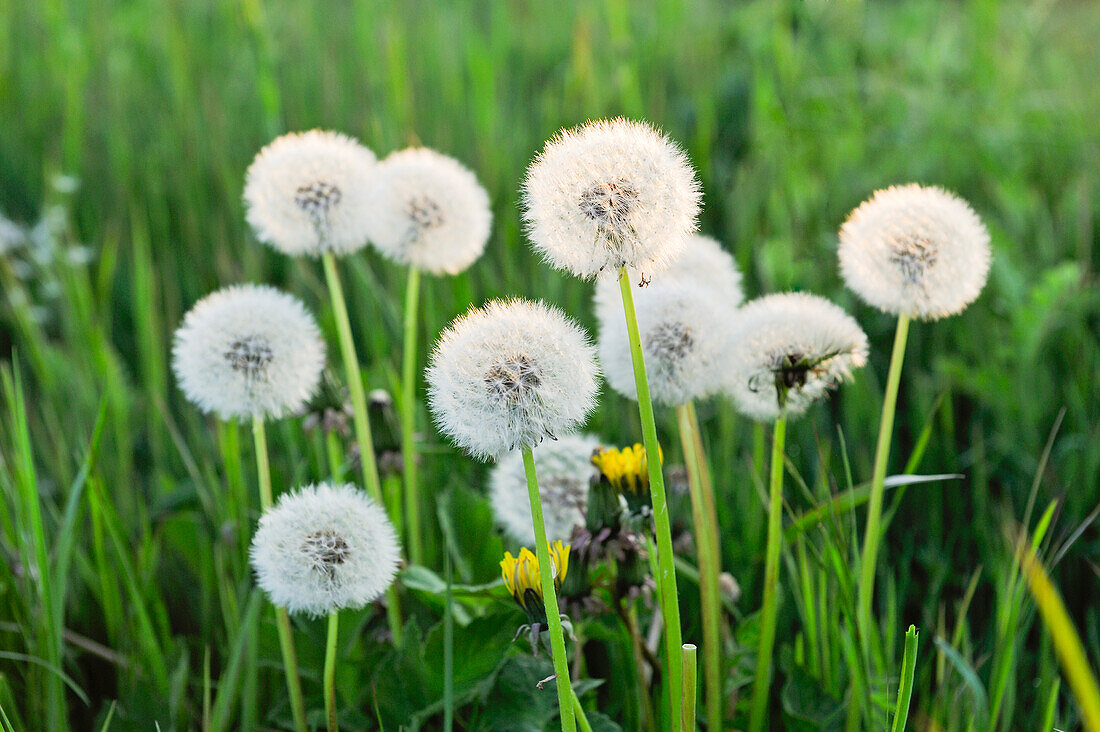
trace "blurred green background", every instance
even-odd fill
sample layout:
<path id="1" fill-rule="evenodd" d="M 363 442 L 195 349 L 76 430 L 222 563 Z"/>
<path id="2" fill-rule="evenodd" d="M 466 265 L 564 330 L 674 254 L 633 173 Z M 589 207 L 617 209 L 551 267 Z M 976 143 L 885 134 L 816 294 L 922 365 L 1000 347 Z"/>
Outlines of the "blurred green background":
<path id="1" fill-rule="evenodd" d="M 516 192 L 529 160 L 558 128 L 619 113 L 652 121 L 685 145 L 706 191 L 701 230 L 720 239 L 743 267 L 748 297 L 789 288 L 826 294 L 853 312 L 872 338 L 872 360 L 853 385 L 791 427 L 789 456 L 810 485 L 841 486 L 839 425 L 857 482 L 868 477 L 894 321 L 862 305 L 842 287 L 835 258 L 837 230 L 849 211 L 878 187 L 912 181 L 941 185 L 968 199 L 990 228 L 995 256 L 988 286 L 962 316 L 913 328 L 903 380 L 892 471 L 899 472 L 926 423 L 933 427 L 918 473 L 963 472 L 964 481 L 912 487 L 897 506 L 884 551 L 887 620 L 923 629 L 917 719 L 951 726 L 953 700 L 974 692 L 967 674 L 936 666 L 931 638 L 955 633 L 957 604 L 980 566 L 959 658 L 986 688 L 1006 639 L 1017 649 L 1001 728 L 1024 728 L 1057 674 L 1052 654 L 1029 610 L 1005 629 L 1011 527 L 1023 520 L 1034 480 L 1038 509 L 1060 500 L 1048 558 L 1094 663 L 1100 658 L 1100 534 L 1095 523 L 1074 534 L 1100 502 L 1100 296 L 1096 273 L 1100 223 L 1100 4 L 1093 2 L 846 2 L 595 2 L 557 6 L 533 2 L 118 0 L 0 0 L 0 214 L 36 230 L 39 243 L 4 252 L 0 340 L 4 360 L 17 350 L 28 400 L 29 433 L 49 527 L 55 523 L 81 465 L 102 403 L 106 417 L 92 480 L 118 531 L 119 557 L 91 550 L 73 565 L 65 608 L 67 628 L 125 653 L 163 654 L 169 672 L 187 657 L 182 716 L 209 648 L 216 677 L 240 611 L 218 568 L 224 531 L 245 531 L 217 500 L 226 483 L 250 484 L 247 446 L 243 468 L 225 457 L 240 436 L 201 417 L 179 394 L 169 369 L 170 334 L 191 304 L 213 288 L 239 281 L 271 282 L 300 295 L 334 333 L 318 262 L 289 260 L 256 243 L 243 220 L 243 171 L 259 148 L 284 131 L 324 126 L 356 136 L 381 156 L 415 142 L 455 156 L 476 171 L 494 201 L 494 233 L 486 254 L 466 275 L 425 282 L 421 353 L 450 318 L 494 295 L 521 295 L 556 302 L 591 328 L 590 288 L 538 262 L 523 239 Z M 742 584 L 744 613 L 758 606 L 764 519 L 753 463 L 754 431 L 718 399 L 700 407 L 722 506 L 724 565 Z M 396 384 L 403 272 L 367 251 L 346 262 L 345 276 L 362 356 L 373 388 Z M 432 435 L 426 414 L 425 484 L 450 496 L 462 581 L 484 583 L 497 575 L 501 541 L 464 527 L 484 526 L 483 471 Z M 276 485 L 307 481 L 324 466 L 294 419 L 273 430 Z M 118 680 L 72 650 L 65 669 L 94 697 L 80 719 L 102 715 L 105 701 L 146 688 L 140 680 Z M 18 525 L 10 507 L 3 513 L 6 551 L 0 618 L 31 628 L 36 618 L 15 596 Z M 610 442 L 636 440 L 634 405 L 607 392 L 589 427 Z M 126 555 L 137 589 L 117 619 L 107 619 L 112 592 L 94 580 Z M 134 649 L 135 602 L 146 603 L 155 648 Z M 13 485 L 17 426 L 4 411 L 5 486 Z M 0 694 L 22 689 L 23 671 L 3 661 Z M 0 648 L 33 653 L 13 633 L 0 633 Z M 1064 409 L 1044 473 L 1036 477 L 1043 449 Z M 95 527 L 81 520 L 78 547 L 94 545 Z M 815 502 L 793 487 L 788 494 L 795 511 Z"/>

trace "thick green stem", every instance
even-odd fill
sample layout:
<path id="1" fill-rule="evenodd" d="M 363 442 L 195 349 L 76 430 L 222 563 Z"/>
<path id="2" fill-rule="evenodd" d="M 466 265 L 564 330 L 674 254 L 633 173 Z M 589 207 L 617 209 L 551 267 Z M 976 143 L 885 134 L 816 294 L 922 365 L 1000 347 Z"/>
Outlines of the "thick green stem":
<path id="1" fill-rule="evenodd" d="M 400 408 L 402 461 L 405 487 L 404 495 L 406 531 L 410 561 L 415 564 L 422 564 L 422 556 L 417 455 L 415 440 L 416 422 L 416 386 L 418 373 L 417 366 L 417 334 L 420 272 L 417 267 L 409 266 L 405 296 L 404 335 Z"/>
<path id="2" fill-rule="evenodd" d="M 916 659 L 917 642 L 919 634 L 914 626 L 910 625 L 905 640 L 902 668 L 902 672 L 895 709 L 891 732 L 904 732 L 907 721 L 913 687 Z"/>
<path id="3" fill-rule="evenodd" d="M 681 643 L 682 637 L 669 513 L 660 458 L 660 451 L 641 342 L 628 271 L 624 266 L 620 271 L 620 287 L 629 339 L 645 449 L 647 455 L 654 523 L 658 549 L 659 587 L 662 597 L 661 606 L 665 615 L 666 631 L 665 645 L 667 664 L 665 681 L 670 703 L 670 720 L 680 719 L 680 690 L 682 675 Z"/>
<path id="4" fill-rule="evenodd" d="M 291 627 L 287 611 L 281 607 L 275 607 L 276 623 L 287 684 L 289 699 L 296 732 L 306 732 L 307 728 L 305 713 L 305 709 Z M 269 459 L 266 440 L 265 427 L 262 417 L 255 416 L 252 423 L 262 512 L 269 510 L 273 504 Z"/>
<path id="5" fill-rule="evenodd" d="M 857 613 L 857 624 L 863 643 L 870 643 L 871 615 L 877 557 L 881 534 L 880 524 L 885 490 L 884 484 L 892 437 L 897 397 L 905 351 L 909 322 L 909 318 L 902 314 L 898 320 L 886 387 L 874 462 L 863 552 L 860 563 L 860 578 Z"/>
<path id="6" fill-rule="evenodd" d="M 324 664 L 323 691 L 326 714 L 327 732 L 337 732 L 338 728 L 335 692 L 335 673 L 338 633 L 338 611 L 331 611 L 328 617 L 326 652 Z"/>
<path id="7" fill-rule="evenodd" d="M 720 639 L 721 609 L 719 593 L 720 560 L 718 555 L 717 530 L 714 525 L 716 509 L 702 447 L 698 423 L 693 406 L 691 402 L 676 408 L 688 477 L 699 567 L 703 633 L 703 655 L 706 717 L 709 729 L 720 730 L 722 721 L 721 708 L 721 643 Z"/>
<path id="8" fill-rule="evenodd" d="M 682 648 L 683 670 L 681 719 L 680 732 L 696 732 L 696 716 L 695 712 L 697 692 L 696 682 L 697 678 L 697 647 L 692 644 L 683 644 Z"/>
<path id="9" fill-rule="evenodd" d="M 550 638 L 553 664 L 555 672 L 562 732 L 576 732 L 575 713 L 563 632 L 554 583 L 554 570 L 551 563 L 532 449 L 524 447 L 522 454 L 526 473 L 536 546 L 536 554 L 539 564 L 540 578 Z"/>
<path id="10" fill-rule="evenodd" d="M 353 421 L 360 453 L 360 462 L 364 483 L 370 496 L 381 506 L 385 506 L 377 467 L 360 367 L 352 335 L 346 302 L 336 267 L 335 258 L 330 250 L 321 255 L 336 322 L 339 343 L 344 364 L 353 411 Z M 402 640 L 402 625 L 399 601 L 395 585 L 391 585 L 387 593 L 387 617 L 394 644 L 400 647 Z"/>
<path id="11" fill-rule="evenodd" d="M 749 731 L 760 732 L 765 726 L 770 688 L 772 661 L 777 619 L 778 580 L 780 556 L 782 543 L 783 477 L 783 461 L 786 425 L 786 417 L 781 415 L 774 424 L 770 477 L 770 489 L 763 600 L 760 624 L 760 637 L 751 707 Z"/>

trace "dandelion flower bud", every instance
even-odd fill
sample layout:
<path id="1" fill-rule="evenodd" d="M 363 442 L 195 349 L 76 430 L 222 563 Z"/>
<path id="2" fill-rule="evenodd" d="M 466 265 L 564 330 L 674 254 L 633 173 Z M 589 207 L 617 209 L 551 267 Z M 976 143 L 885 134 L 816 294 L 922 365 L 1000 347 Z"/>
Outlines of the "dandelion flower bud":
<path id="1" fill-rule="evenodd" d="M 412 148 L 391 154 L 377 167 L 375 183 L 371 190 L 369 232 L 370 240 L 382 254 L 397 262 L 414 266 L 434 274 L 456 274 L 464 270 L 481 255 L 489 238 L 492 219 L 488 196 L 474 174 L 456 160 L 427 148 Z"/>
<path id="2" fill-rule="evenodd" d="M 304 487 L 282 496 L 274 507 L 263 514 L 251 545 L 251 561 L 259 585 L 269 596 L 272 603 L 291 612 L 319 616 L 344 608 L 359 609 L 381 596 L 393 582 L 399 565 L 400 549 L 396 533 L 384 510 L 362 491 L 353 486 L 323 483 Z"/>
<path id="3" fill-rule="evenodd" d="M 525 547 L 520 550 L 518 557 L 514 557 L 510 552 L 505 552 L 504 557 L 500 564 L 505 587 L 528 616 L 529 621 L 545 626 L 546 618 L 543 591 L 541 583 L 539 559 L 532 551 Z M 559 590 L 567 574 L 569 561 L 570 545 L 555 540 L 549 547 L 549 556 L 555 590 Z"/>
<path id="4" fill-rule="evenodd" d="M 583 421 L 594 406 L 598 374 L 593 351 L 584 332 L 559 311 L 541 303 L 517 300 L 492 302 L 457 319 L 441 334 L 427 371 L 429 403 L 440 430 L 471 455 L 480 459 L 494 458 L 518 447 L 535 447 L 544 437 L 570 433 Z"/>
<path id="5" fill-rule="evenodd" d="M 217 414 L 221 418 L 279 417 L 299 410 L 311 397 L 318 387 L 325 360 L 325 347 L 314 319 L 297 298 L 270 287 L 259 285 L 234 285 L 210 294 L 193 307 L 175 333 L 173 352 L 173 368 L 180 386 L 187 398 L 205 412 Z"/>
<path id="6" fill-rule="evenodd" d="M 676 406 L 707 396 L 720 388 L 726 359 L 728 326 L 734 315 L 734 306 L 712 288 L 704 286 L 689 287 L 685 280 L 675 278 L 661 281 L 638 292 L 635 305 L 640 337 L 652 399 L 659 404 Z M 601 366 L 610 386 L 625 397 L 636 400 L 637 396 L 627 325 L 618 289 L 601 283 L 597 286 L 596 309 L 600 324 L 598 349 Z"/>
<path id="7" fill-rule="evenodd" d="M 328 250 L 338 255 L 355 252 L 366 244 L 369 218 L 368 196 L 376 165 L 376 157 L 371 151 L 352 138 L 335 132 L 312 130 L 302 133 L 292 133 L 279 137 L 259 152 L 247 171 L 244 193 L 248 222 L 259 239 L 287 255 L 320 255 Z"/>
<path id="8" fill-rule="evenodd" d="M 774 420 L 781 416 L 795 416 L 805 411 L 811 404 L 851 375 L 852 370 L 866 364 L 868 345 L 866 336 L 855 320 L 834 304 L 817 296 L 801 293 L 784 293 L 770 295 L 750 302 L 739 310 L 731 330 L 730 363 L 728 374 L 728 386 L 738 407 L 745 415 L 758 420 Z"/>
<path id="9" fill-rule="evenodd" d="M 597 121 L 563 131 L 548 142 L 528 170 L 523 186 L 524 215 L 532 244 L 552 266 L 586 279 L 627 267 L 636 272 L 654 273 L 668 266 L 682 251 L 687 236 L 695 230 L 701 193 L 695 173 L 686 155 L 676 144 L 649 124 L 619 118 Z"/>
<path id="10" fill-rule="evenodd" d="M 977 298 L 985 283 L 990 263 L 989 234 L 980 219 L 965 201 L 939 188 L 911 184 L 880 190 L 853 211 L 840 230 L 839 261 L 846 284 L 864 301 L 884 311 L 926 320 L 932 320 L 959 313 Z"/>
<path id="11" fill-rule="evenodd" d="M 541 447 L 533 453 L 544 517 L 546 536 L 551 541 L 557 539 L 568 540 L 575 527 L 584 526 L 590 481 L 597 474 L 590 458 L 601 442 L 595 437 L 583 434 L 575 434 L 562 437 Z M 502 458 L 493 469 L 490 476 L 491 505 L 495 516 L 509 538 L 521 544 L 533 545 L 535 541 L 526 475 L 521 453 L 514 450 Z"/>

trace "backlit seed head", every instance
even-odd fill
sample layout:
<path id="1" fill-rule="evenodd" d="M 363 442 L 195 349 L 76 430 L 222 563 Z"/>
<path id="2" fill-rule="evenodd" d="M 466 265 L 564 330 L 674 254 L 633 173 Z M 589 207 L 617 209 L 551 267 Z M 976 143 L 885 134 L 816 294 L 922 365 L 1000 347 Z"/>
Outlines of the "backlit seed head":
<path id="1" fill-rule="evenodd" d="M 958 313 L 976 299 L 985 284 L 990 264 L 989 234 L 980 219 L 965 201 L 939 188 L 911 184 L 880 190 L 854 210 L 840 229 L 839 261 L 845 282 L 862 300 L 884 311 L 926 320 L 933 320 Z"/>
<path id="2" fill-rule="evenodd" d="M 634 293 L 635 307 L 651 395 L 656 403 L 675 406 L 705 397 L 720 389 L 727 358 L 728 331 L 734 312 L 734 304 L 728 293 L 722 293 L 700 282 L 692 286 L 688 278 L 679 276 L 674 265 L 672 275 Z M 636 399 L 636 388 L 625 316 L 618 286 L 612 282 L 600 282 L 596 287 L 595 307 L 600 326 L 598 348 L 600 363 L 610 386 L 628 399 Z"/>
<path id="3" fill-rule="evenodd" d="M 523 186 L 524 216 L 532 244 L 552 266 L 585 278 L 616 274 L 621 266 L 649 274 L 666 268 L 681 253 L 687 236 L 695 230 L 701 192 L 692 167 L 682 149 L 648 123 L 619 119 L 595 121 L 563 131 L 550 140 L 529 168 Z"/>
<path id="4" fill-rule="evenodd" d="M 732 255 L 724 249 L 718 241 L 711 237 L 693 233 L 688 239 L 682 253 L 663 274 L 659 282 L 674 281 L 688 288 L 706 287 L 713 290 L 718 299 L 732 307 L 740 305 L 744 298 L 742 287 L 742 275 Z M 601 282 L 598 287 L 605 284 Z"/>
<path id="5" fill-rule="evenodd" d="M 329 250 L 337 255 L 355 252 L 367 243 L 369 221 L 368 194 L 375 175 L 376 157 L 371 151 L 350 137 L 334 132 L 312 130 L 304 133 L 291 133 L 279 137 L 259 152 L 247 171 L 244 193 L 248 222 L 259 239 L 288 255 L 319 255 Z"/>
<path id="6" fill-rule="evenodd" d="M 412 265 L 434 274 L 455 274 L 467 268 L 482 254 L 490 235 L 492 218 L 487 194 L 471 171 L 454 159 L 426 148 L 412 148 L 392 154 L 379 164 L 370 196 L 369 232 L 371 241 L 382 254 L 399 263 Z"/>
<path id="7" fill-rule="evenodd" d="M 455 320 L 439 337 L 427 371 L 429 404 L 439 429 L 465 451 L 479 459 L 498 457 L 516 448 L 536 446 L 545 438 L 573 432 L 593 408 L 598 376 L 593 350 L 584 332 L 557 310 L 540 303 L 514 300 L 494 301 Z"/>
<path id="8" fill-rule="evenodd" d="M 315 617 L 345 608 L 358 609 L 380 597 L 393 582 L 400 560 L 400 549 L 395 531 L 384 510 L 363 492 L 353 486 L 322 483 L 304 487 L 282 496 L 276 505 L 263 514 L 251 545 L 251 562 L 259 584 L 274 604 L 292 613 L 306 613 Z"/>
<path id="9" fill-rule="evenodd" d="M 533 451 L 547 538 L 552 541 L 556 539 L 569 540 L 574 528 L 584 525 L 590 481 L 597 474 L 590 457 L 599 444 L 599 440 L 591 435 L 573 434 L 545 443 Z M 526 475 L 521 452 L 513 451 L 501 458 L 490 474 L 490 501 L 494 515 L 508 537 L 520 544 L 533 545 L 535 541 Z"/>
<path id="10" fill-rule="evenodd" d="M 770 295 L 748 303 L 737 312 L 730 333 L 730 363 L 727 376 L 727 386 L 740 411 L 753 419 L 771 421 L 782 415 L 794 416 L 802 413 L 816 400 L 851 376 L 851 372 L 865 364 L 868 350 L 867 338 L 855 320 L 834 304 L 817 296 L 801 293 L 783 293 Z"/>
<path id="11" fill-rule="evenodd" d="M 180 386 L 188 399 L 205 412 L 214 413 L 223 419 L 259 417 L 276 418 L 297 411 L 309 400 L 318 387 L 325 359 L 325 347 L 315 321 L 295 297 L 266 286 L 236 285 L 214 292 L 195 305 L 176 332 L 173 349 L 173 368 Z"/>

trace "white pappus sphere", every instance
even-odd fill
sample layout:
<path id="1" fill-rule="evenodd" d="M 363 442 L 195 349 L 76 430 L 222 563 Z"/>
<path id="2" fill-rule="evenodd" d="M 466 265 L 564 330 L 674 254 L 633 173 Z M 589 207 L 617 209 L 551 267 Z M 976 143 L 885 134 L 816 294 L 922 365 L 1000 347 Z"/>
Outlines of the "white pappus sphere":
<path id="1" fill-rule="evenodd" d="M 482 254 L 490 235 L 492 219 L 488 195 L 471 171 L 454 159 L 427 148 L 411 148 L 391 154 L 377 166 L 375 182 L 371 189 L 369 209 L 369 237 L 374 246 L 385 256 L 399 263 L 415 266 L 433 274 L 456 274 L 466 269 Z"/>
<path id="2" fill-rule="evenodd" d="M 662 275 L 658 284 L 674 280 L 688 287 L 696 287 L 700 286 L 712 288 L 721 300 L 734 307 L 740 305 L 744 298 L 742 287 L 742 275 L 732 255 L 724 249 L 715 238 L 699 234 L 692 234 L 688 239 L 681 254 Z"/>
<path id="3" fill-rule="evenodd" d="M 307 255 L 318 256 L 328 251 L 338 255 L 355 252 L 367 244 L 369 215 L 368 196 L 375 172 L 376 158 L 373 152 L 348 136 L 330 131 L 312 130 L 307 132 L 286 134 L 276 139 L 259 152 L 247 171 L 243 197 L 246 205 L 246 218 L 258 239 L 290 256 Z"/>
<path id="4" fill-rule="evenodd" d="M 771 421 L 781 416 L 797 416 L 866 363 L 868 348 L 867 337 L 854 319 L 833 303 L 820 297 L 803 293 L 781 293 L 766 296 L 750 302 L 738 310 L 730 332 L 730 363 L 727 375 L 727 387 L 740 411 L 753 419 Z"/>
<path id="5" fill-rule="evenodd" d="M 313 317 L 297 298 L 270 287 L 259 285 L 235 285 L 213 292 L 197 303 L 187 314 L 175 334 L 173 348 L 173 368 L 179 384 L 187 398 L 206 413 L 214 413 L 223 419 L 259 417 L 277 418 L 300 409 L 316 391 L 325 361 L 325 346 Z"/>
<path id="6" fill-rule="evenodd" d="M 276 505 L 263 514 L 251 545 L 250 558 L 259 585 L 268 595 L 272 603 L 291 612 L 319 616 L 344 608 L 359 609 L 380 597 L 393 582 L 400 562 L 400 547 L 396 532 L 383 509 L 364 492 L 351 485 L 322 483 L 304 487 L 281 496 Z"/>
<path id="7" fill-rule="evenodd" d="M 721 388 L 728 350 L 728 334 L 735 310 L 734 304 L 713 288 L 700 284 L 689 286 L 687 280 L 674 278 L 661 280 L 637 291 L 633 297 L 651 397 L 657 404 L 676 406 L 708 396 Z M 600 282 L 596 287 L 595 307 L 599 323 L 598 353 L 604 375 L 611 387 L 626 398 L 637 400 L 637 394 L 625 315 L 618 286 L 613 282 Z"/>
<path id="8" fill-rule="evenodd" d="M 887 312 L 927 320 L 934 320 L 960 312 L 978 297 L 986 281 L 990 264 L 990 237 L 979 217 L 965 201 L 939 188 L 912 184 L 880 190 L 854 210 L 841 228 L 838 254 L 842 275 L 848 287 L 869 304 Z"/>
<path id="9" fill-rule="evenodd" d="M 553 307 L 525 300 L 493 301 L 456 319 L 439 337 L 427 370 L 429 404 L 438 428 L 464 450 L 478 459 L 494 458 L 517 448 L 534 446 L 548 436 L 552 437 L 573 432 L 593 408 L 598 385 L 594 351 L 584 331 Z"/>
<path id="10" fill-rule="evenodd" d="M 590 480 L 599 473 L 591 461 L 593 453 L 600 445 L 600 439 L 586 434 L 572 434 L 542 443 L 533 453 L 544 517 L 546 536 L 550 543 L 559 540 L 568 543 L 574 527 L 584 526 Z M 512 451 L 500 459 L 490 474 L 490 502 L 494 515 L 508 537 L 522 546 L 533 546 L 535 541 L 525 469 L 521 452 Z"/>
<path id="11" fill-rule="evenodd" d="M 548 142 L 529 168 L 522 188 L 524 215 L 531 244 L 551 265 L 587 279 L 602 275 L 615 276 L 623 265 L 635 273 L 649 274 L 665 269 L 681 253 L 688 235 L 695 231 L 701 196 L 700 186 L 687 156 L 673 141 L 647 123 L 618 118 L 591 122 L 563 131 Z"/>

